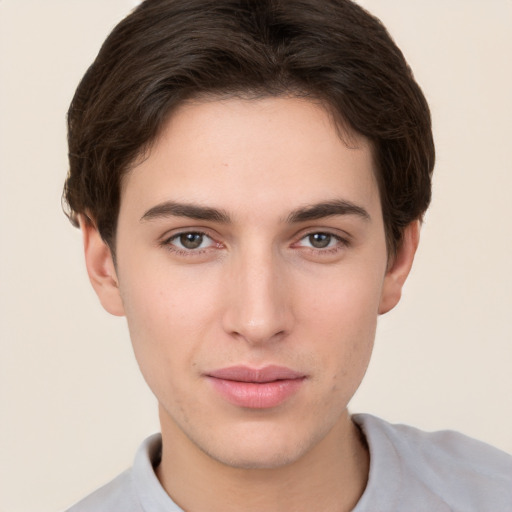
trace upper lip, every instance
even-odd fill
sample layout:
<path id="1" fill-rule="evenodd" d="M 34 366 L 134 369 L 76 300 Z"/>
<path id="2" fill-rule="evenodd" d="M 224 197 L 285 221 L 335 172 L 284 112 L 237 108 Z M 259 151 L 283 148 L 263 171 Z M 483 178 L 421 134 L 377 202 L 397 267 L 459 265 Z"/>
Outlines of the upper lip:
<path id="1" fill-rule="evenodd" d="M 300 379 L 306 376 L 302 373 L 298 372 L 286 367 L 275 365 L 271 365 L 257 369 L 246 366 L 240 365 L 215 370 L 207 373 L 207 376 L 220 379 L 233 381 L 253 383 L 262 383 L 273 382 L 279 380 L 285 380 Z"/>

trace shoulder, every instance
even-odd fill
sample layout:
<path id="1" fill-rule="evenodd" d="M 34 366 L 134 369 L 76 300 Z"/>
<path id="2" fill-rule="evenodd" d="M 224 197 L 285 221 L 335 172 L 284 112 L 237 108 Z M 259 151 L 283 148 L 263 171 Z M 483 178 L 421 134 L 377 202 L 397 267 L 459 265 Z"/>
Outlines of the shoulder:
<path id="1" fill-rule="evenodd" d="M 458 432 L 447 430 L 432 432 L 428 432 L 406 425 L 389 423 L 377 417 L 365 414 L 355 416 L 356 423 L 361 426 L 364 432 L 373 435 L 379 434 L 385 436 L 404 455 L 409 455 L 408 460 L 422 460 L 428 465 L 440 466 L 438 470 L 445 470 L 448 466 L 442 466 L 441 461 L 453 469 L 457 468 L 466 472 L 474 472 L 511 479 L 512 457 L 508 454 L 480 441 L 476 440 Z"/>
<path id="2" fill-rule="evenodd" d="M 365 435 L 370 451 L 370 477 L 368 488 L 380 489 L 380 481 L 392 478 L 391 487 L 395 487 L 395 494 L 393 498 L 402 502 L 424 499 L 430 503 L 439 502 L 438 510 L 464 511 L 499 510 L 512 510 L 512 457 L 496 448 L 453 431 L 425 432 L 407 425 L 393 425 L 371 415 L 355 415 L 353 418 Z"/>
<path id="3" fill-rule="evenodd" d="M 143 512 L 139 505 L 131 481 L 131 470 L 127 470 L 110 482 L 95 491 L 71 507 L 65 512 L 98 512 L 116 510 L 122 510 L 125 512 Z"/>
<path id="4" fill-rule="evenodd" d="M 172 501 L 160 484 L 153 469 L 159 463 L 161 451 L 161 437 L 158 433 L 147 438 L 141 445 L 136 454 L 133 466 L 121 474 L 109 483 L 98 489 L 88 496 L 71 507 L 65 512 L 111 512 L 115 511 L 130 512 L 142 512 L 148 510 L 155 512 L 164 511 L 168 512 L 180 510 Z"/>

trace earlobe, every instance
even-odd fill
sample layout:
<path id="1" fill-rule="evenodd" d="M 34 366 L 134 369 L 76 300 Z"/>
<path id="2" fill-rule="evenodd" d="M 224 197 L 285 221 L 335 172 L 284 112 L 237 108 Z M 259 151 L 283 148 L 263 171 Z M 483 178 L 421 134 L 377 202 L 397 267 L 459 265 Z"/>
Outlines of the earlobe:
<path id="1" fill-rule="evenodd" d="M 420 225 L 420 221 L 414 221 L 405 228 L 402 242 L 388 268 L 384 280 L 378 314 L 385 314 L 397 305 L 401 297 L 402 289 L 411 269 L 416 251 L 419 243 Z"/>
<path id="2" fill-rule="evenodd" d="M 79 223 L 82 231 L 85 257 L 87 270 L 90 281 L 101 303 L 106 310 L 113 315 L 120 316 L 124 316 L 124 309 L 119 289 L 118 280 L 111 251 L 109 247 L 101 237 L 95 225 L 88 219 L 80 214 Z"/>

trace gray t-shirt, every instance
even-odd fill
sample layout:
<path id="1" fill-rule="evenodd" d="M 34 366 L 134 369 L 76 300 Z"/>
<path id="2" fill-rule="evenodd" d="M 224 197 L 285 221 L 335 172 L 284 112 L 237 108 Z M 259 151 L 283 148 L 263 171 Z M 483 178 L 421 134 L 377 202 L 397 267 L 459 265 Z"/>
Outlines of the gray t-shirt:
<path id="1" fill-rule="evenodd" d="M 370 471 L 367 486 L 353 512 L 512 512 L 512 457 L 490 446 L 452 431 L 444 431 L 429 433 L 404 425 L 393 425 L 371 415 L 359 414 L 352 417 L 365 435 L 370 451 Z M 153 468 L 158 463 L 161 450 L 161 435 L 155 434 L 145 440 L 137 452 L 133 467 L 68 510 L 68 512 L 184 512 L 172 500 L 159 483 Z"/>

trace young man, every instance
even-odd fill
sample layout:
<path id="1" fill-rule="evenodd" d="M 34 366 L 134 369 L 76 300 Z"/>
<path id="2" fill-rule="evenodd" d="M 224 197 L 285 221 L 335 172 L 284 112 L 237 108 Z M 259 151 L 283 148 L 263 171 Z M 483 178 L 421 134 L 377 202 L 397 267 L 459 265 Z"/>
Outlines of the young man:
<path id="1" fill-rule="evenodd" d="M 87 268 L 93 286 L 107 312 L 126 316 L 137 361 L 158 401 L 162 434 L 144 441 L 132 468 L 73 507 L 72 511 L 350 511 L 512 511 L 510 456 L 453 432 L 427 434 L 406 426 L 392 426 L 370 415 L 350 416 L 346 408 L 363 377 L 371 355 L 377 318 L 397 305 L 418 244 L 420 221 L 429 203 L 434 151 L 428 106 L 401 53 L 378 20 L 349 0 L 147 0 L 114 29 L 78 88 L 69 112 L 70 171 L 65 190 L 71 220 L 83 230 Z"/>

